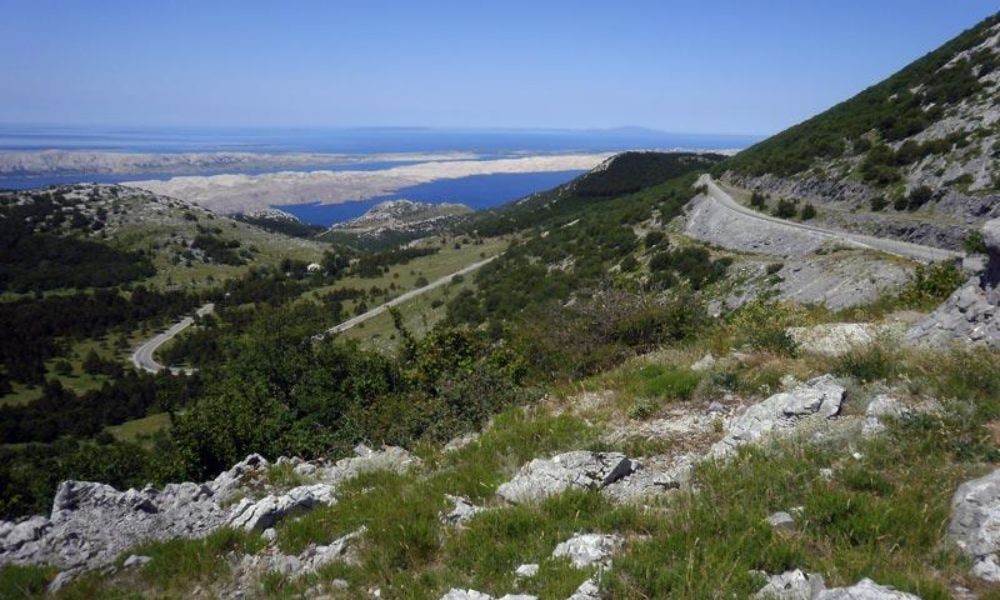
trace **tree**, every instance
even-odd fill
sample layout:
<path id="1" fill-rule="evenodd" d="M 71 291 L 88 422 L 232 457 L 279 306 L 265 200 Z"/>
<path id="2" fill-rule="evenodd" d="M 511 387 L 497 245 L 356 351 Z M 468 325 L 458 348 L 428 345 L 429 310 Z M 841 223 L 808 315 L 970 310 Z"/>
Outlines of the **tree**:
<path id="1" fill-rule="evenodd" d="M 800 216 L 801 220 L 805 221 L 810 220 L 816 217 L 817 212 L 814 206 L 810 203 L 804 206 L 801 211 Z"/>

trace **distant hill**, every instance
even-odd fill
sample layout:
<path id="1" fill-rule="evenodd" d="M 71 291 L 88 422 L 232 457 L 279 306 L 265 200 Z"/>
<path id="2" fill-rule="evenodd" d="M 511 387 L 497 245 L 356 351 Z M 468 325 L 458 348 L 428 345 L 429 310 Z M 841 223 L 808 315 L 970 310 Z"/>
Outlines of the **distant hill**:
<path id="1" fill-rule="evenodd" d="M 379 203 L 357 218 L 333 225 L 321 239 L 351 244 L 367 248 L 382 248 L 396 245 L 437 233 L 456 223 L 460 218 L 471 213 L 472 209 L 462 204 L 448 203 L 426 203 L 400 199 Z"/>
<path id="2" fill-rule="evenodd" d="M 921 241 L 955 246 L 968 226 L 998 212 L 1000 182 L 1000 16 L 994 15 L 883 81 L 831 109 L 743 151 L 721 166 L 731 182 L 775 193 L 832 203 L 834 208 L 889 215 L 842 220 L 844 225 Z M 909 223 L 899 224 L 901 215 Z"/>
<path id="3" fill-rule="evenodd" d="M 271 232 L 301 238 L 313 238 L 325 231 L 325 227 L 304 223 L 296 216 L 278 209 L 270 208 L 265 210 L 259 210 L 233 216 L 234 219 L 256 226 Z"/>
<path id="4" fill-rule="evenodd" d="M 68 288 L 106 287 L 140 280 L 161 288 L 203 286 L 242 273 L 250 265 L 276 263 L 285 257 L 318 261 L 329 245 L 266 231 L 254 225 L 218 215 L 195 205 L 124 186 L 81 184 L 0 193 L 0 290 L 17 293 Z"/>

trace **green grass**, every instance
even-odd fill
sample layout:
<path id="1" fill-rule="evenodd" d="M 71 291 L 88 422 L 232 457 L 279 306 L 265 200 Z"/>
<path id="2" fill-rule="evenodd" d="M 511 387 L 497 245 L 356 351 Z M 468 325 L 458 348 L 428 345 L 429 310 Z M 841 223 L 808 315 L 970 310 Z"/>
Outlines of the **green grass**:
<path id="1" fill-rule="evenodd" d="M 40 596 L 44 593 L 48 584 L 59 570 L 51 567 L 23 566 L 19 565 L 8 565 L 0 568 L 0 597 L 4 600 L 16 600 L 32 598 Z"/>
<path id="2" fill-rule="evenodd" d="M 110 426 L 105 429 L 114 436 L 118 441 L 132 441 L 147 436 L 164 429 L 169 428 L 170 424 L 170 417 L 168 413 L 158 413 L 124 422 L 119 425 Z"/>
<path id="3" fill-rule="evenodd" d="M 178 539 L 143 545 L 133 549 L 119 559 L 117 566 L 121 569 L 121 563 L 128 554 L 149 556 L 152 560 L 141 568 L 125 571 L 116 576 L 106 577 L 97 572 L 91 572 L 75 580 L 57 595 L 62 599 L 121 598 L 149 597 L 155 591 L 155 597 L 181 598 L 190 596 L 196 587 L 210 585 L 226 579 L 230 571 L 228 557 L 232 552 L 236 555 L 257 553 L 265 546 L 258 533 L 247 533 L 230 529 L 221 529 L 200 540 L 186 540 Z"/>

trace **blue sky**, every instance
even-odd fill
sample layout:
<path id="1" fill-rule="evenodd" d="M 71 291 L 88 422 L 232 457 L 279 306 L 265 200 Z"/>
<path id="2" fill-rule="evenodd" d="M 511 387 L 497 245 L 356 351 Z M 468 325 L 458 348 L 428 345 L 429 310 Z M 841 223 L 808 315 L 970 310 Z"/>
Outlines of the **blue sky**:
<path id="1" fill-rule="evenodd" d="M 588 1 L 337 1 L 37 0 L 0 0 L 0 122 L 105 125 L 371 126 L 592 128 L 632 125 L 686 133 L 772 133 L 820 111 L 888 75 L 997 10 L 996 0 L 866 0 Z"/>

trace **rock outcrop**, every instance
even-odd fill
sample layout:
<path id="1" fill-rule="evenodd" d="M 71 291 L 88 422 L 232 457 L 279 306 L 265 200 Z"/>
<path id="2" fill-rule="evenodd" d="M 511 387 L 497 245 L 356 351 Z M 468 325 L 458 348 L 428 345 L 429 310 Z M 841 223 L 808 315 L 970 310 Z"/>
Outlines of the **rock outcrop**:
<path id="1" fill-rule="evenodd" d="M 581 451 L 574 451 L 558 455 L 550 459 L 536 459 L 523 466 L 514 478 L 500 486 L 497 491 L 499 496 L 510 503 L 517 504 L 541 501 L 547 497 L 574 487 L 595 490 L 603 488 L 636 470 L 638 464 L 621 453 L 608 453 Z"/>
<path id="2" fill-rule="evenodd" d="M 292 512 L 334 502 L 337 486 L 361 473 L 373 470 L 405 471 L 420 461 L 401 448 L 388 447 L 378 451 L 360 446 L 355 449 L 357 456 L 343 459 L 332 464 L 300 462 L 296 469 L 305 465 L 318 483 L 297 487 L 283 493 L 271 493 L 257 499 L 251 499 L 265 484 L 268 461 L 259 455 L 251 455 L 209 482 L 169 484 L 160 489 L 147 486 L 140 490 L 119 491 L 106 484 L 65 480 L 59 487 L 49 516 L 36 516 L 17 522 L 0 522 L 0 564 L 47 564 L 74 573 L 107 565 L 132 546 L 172 538 L 201 538 L 224 526 L 255 530 L 265 530 Z M 245 498 L 230 507 L 231 499 L 246 494 Z"/>
<path id="3" fill-rule="evenodd" d="M 952 515 L 948 531 L 961 550 L 974 560 L 973 572 L 976 576 L 989 581 L 1000 582 L 1000 561 L 997 556 L 1000 551 L 1000 468 L 983 477 L 964 483 L 957 490 L 952 501 Z"/>

